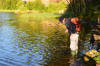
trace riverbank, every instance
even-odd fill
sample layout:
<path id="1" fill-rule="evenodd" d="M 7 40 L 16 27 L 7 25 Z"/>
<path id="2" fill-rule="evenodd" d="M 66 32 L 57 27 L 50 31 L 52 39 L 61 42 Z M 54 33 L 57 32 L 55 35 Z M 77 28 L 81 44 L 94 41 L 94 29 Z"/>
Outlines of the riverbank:
<path id="1" fill-rule="evenodd" d="M 0 10 L 0 12 L 15 12 L 17 10 Z"/>
<path id="2" fill-rule="evenodd" d="M 25 19 L 30 20 L 30 19 L 36 22 L 42 21 L 45 20 L 55 20 L 60 16 L 62 15 L 59 13 L 55 13 L 45 12 L 41 12 L 33 10 L 0 10 L 0 12 L 11 12 L 12 14 L 12 12 L 16 14 L 17 17 L 21 19 Z"/>
<path id="3" fill-rule="evenodd" d="M 87 52 L 84 54 L 89 57 L 91 58 L 89 59 L 88 57 L 88 59 L 84 57 L 85 62 L 86 61 L 88 61 L 86 60 L 91 61 L 92 58 L 96 63 L 96 66 L 100 66 L 100 23 L 99 22 L 95 23 L 97 22 L 93 23 L 91 23 L 92 29 L 90 32 L 92 33 L 91 40 L 92 45 L 92 49 L 91 49 Z"/>
<path id="4" fill-rule="evenodd" d="M 40 22 L 44 20 L 56 20 L 59 16 L 60 18 L 61 14 L 55 13 L 42 12 L 28 11 L 21 11 L 19 12 L 17 11 L 13 13 L 17 14 L 18 18 L 25 19 L 30 19 L 36 22 Z"/>

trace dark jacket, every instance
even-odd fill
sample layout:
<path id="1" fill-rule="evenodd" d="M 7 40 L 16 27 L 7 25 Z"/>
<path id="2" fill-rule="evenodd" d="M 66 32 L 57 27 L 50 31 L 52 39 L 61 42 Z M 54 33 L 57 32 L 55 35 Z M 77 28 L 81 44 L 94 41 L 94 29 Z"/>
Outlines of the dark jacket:
<path id="1" fill-rule="evenodd" d="M 77 31 L 76 32 L 76 28 L 75 24 L 72 23 L 70 18 L 66 19 L 65 22 L 66 28 L 67 28 L 69 33 L 71 34 L 72 33 L 76 33 Z"/>

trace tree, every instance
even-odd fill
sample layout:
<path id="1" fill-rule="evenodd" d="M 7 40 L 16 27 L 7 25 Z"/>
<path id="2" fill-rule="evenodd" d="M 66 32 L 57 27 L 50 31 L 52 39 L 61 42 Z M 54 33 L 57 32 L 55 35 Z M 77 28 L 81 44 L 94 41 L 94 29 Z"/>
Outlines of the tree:
<path id="1" fill-rule="evenodd" d="M 88 1 L 86 0 L 66 0 L 66 1 L 69 5 L 69 10 L 71 10 L 74 16 L 78 16 L 80 13 L 84 12 L 85 13 L 88 9 L 88 3 L 87 5 Z"/>

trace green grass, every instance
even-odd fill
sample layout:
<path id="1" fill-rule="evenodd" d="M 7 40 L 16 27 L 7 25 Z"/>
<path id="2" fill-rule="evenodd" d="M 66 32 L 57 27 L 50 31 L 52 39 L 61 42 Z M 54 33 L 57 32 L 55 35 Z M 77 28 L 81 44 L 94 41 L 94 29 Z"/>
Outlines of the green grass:
<path id="1" fill-rule="evenodd" d="M 38 12 L 31 11 L 33 12 L 31 13 L 27 13 L 27 10 L 23 10 L 25 11 L 20 11 L 17 13 L 17 17 L 21 20 L 21 19 L 24 20 L 22 19 L 35 21 L 37 22 L 45 20 L 56 20 L 57 17 L 61 16 L 61 14 L 54 13 L 42 12 L 44 13 Z M 0 12 L 14 12 L 14 13 L 18 10 L 0 10 Z M 21 12 L 23 13 L 20 13 Z M 24 12 L 25 12 L 25 13 L 24 14 Z"/>
<path id="2" fill-rule="evenodd" d="M 37 21 L 50 20 L 54 20 L 58 17 L 62 15 L 59 14 L 49 13 L 31 13 L 27 14 L 22 14 L 18 15 L 19 18 L 32 20 Z"/>
<path id="3" fill-rule="evenodd" d="M 15 10 L 0 10 L 0 12 L 15 12 Z"/>

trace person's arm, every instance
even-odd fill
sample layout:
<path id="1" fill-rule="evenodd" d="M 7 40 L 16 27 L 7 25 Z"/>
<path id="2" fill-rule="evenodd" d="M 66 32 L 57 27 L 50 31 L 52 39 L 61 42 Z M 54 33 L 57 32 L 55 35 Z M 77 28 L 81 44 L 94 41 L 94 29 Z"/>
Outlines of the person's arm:
<path id="1" fill-rule="evenodd" d="M 69 32 L 70 34 L 71 30 L 71 26 L 68 22 L 66 25 L 67 30 L 66 28 L 66 32 Z"/>
<path id="2" fill-rule="evenodd" d="M 68 18 L 65 23 L 66 27 L 66 31 L 65 32 L 71 33 L 72 28 L 70 20 L 70 18 Z"/>

